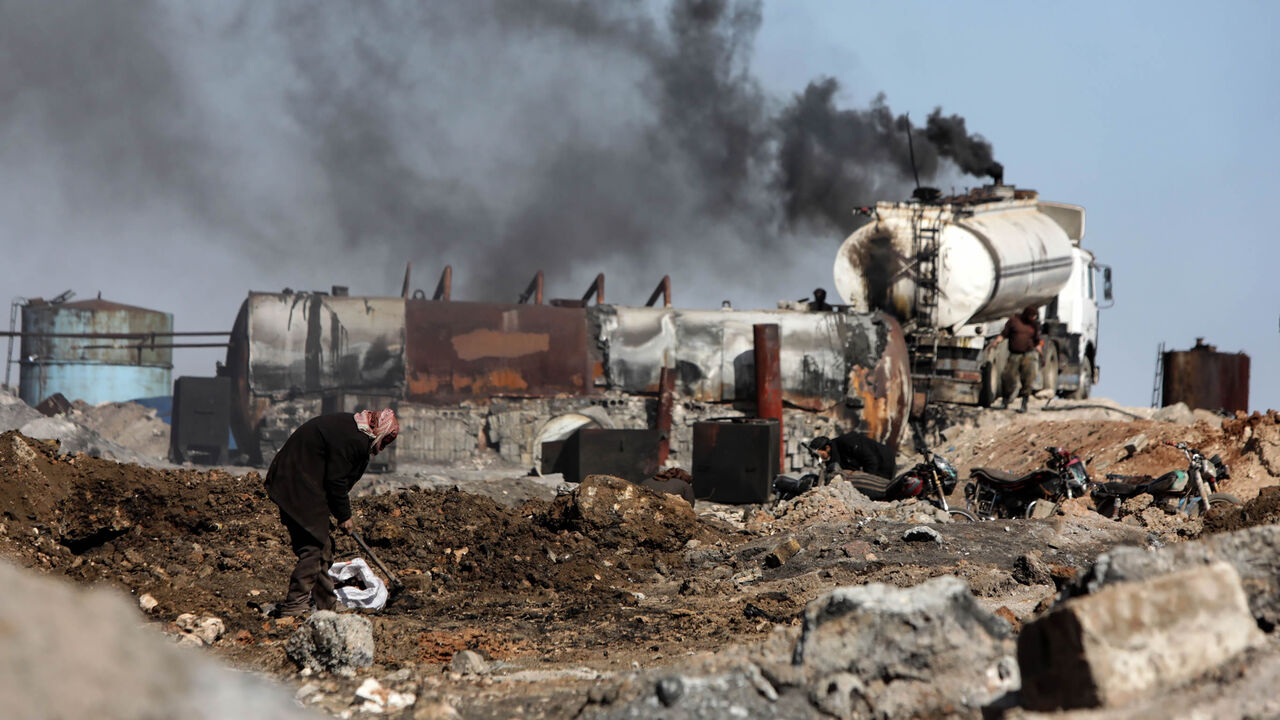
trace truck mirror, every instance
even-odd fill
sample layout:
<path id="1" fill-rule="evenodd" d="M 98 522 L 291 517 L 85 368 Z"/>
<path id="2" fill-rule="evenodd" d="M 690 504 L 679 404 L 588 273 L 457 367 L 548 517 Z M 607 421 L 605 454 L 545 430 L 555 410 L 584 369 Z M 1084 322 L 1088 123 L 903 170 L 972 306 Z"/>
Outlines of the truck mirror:
<path id="1" fill-rule="evenodd" d="M 1112 272 L 1110 266 L 1103 268 L 1104 281 L 1104 285 L 1103 289 L 1104 299 L 1109 302 L 1113 301 L 1112 290 Z"/>

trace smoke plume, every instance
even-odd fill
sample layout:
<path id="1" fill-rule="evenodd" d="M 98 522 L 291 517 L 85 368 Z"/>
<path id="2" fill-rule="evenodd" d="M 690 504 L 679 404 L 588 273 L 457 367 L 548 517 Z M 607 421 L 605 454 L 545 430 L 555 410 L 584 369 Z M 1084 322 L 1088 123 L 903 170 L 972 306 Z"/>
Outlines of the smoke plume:
<path id="1" fill-rule="evenodd" d="M 106 225 L 140 238 L 139 247 L 206 248 L 255 268 L 249 276 L 305 288 L 319 278 L 391 288 L 407 260 L 433 273 L 448 262 L 456 267 L 461 297 L 510 301 L 538 268 L 576 283 L 606 269 L 627 296 L 647 290 L 669 269 L 757 272 L 784 261 L 796 243 L 839 240 L 856 205 L 905 197 L 914 182 L 907 137 L 910 131 L 921 181 L 956 170 L 982 176 L 995 167 L 990 144 L 966 130 L 963 118 L 936 110 L 921 129 L 891 111 L 882 94 L 865 109 L 841 108 L 837 80 L 819 79 L 791 98 L 769 97 L 751 71 L 753 41 L 762 21 L 760 0 L 675 0 L 659 8 L 644 1 L 486 0 L 418 2 L 188 4 L 158 0 L 0 4 L 0 149 L 6 187 L 21 186 L 47 214 L 16 232 L 87 238 Z M 245 278 L 230 276 L 209 281 L 243 298 Z"/>

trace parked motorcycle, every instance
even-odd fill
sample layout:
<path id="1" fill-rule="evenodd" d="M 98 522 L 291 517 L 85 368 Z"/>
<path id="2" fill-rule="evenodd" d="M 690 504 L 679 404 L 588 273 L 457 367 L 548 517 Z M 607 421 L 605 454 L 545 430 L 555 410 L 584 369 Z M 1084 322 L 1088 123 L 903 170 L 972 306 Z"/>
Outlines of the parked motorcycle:
<path id="1" fill-rule="evenodd" d="M 966 510 L 949 506 L 947 497 L 954 489 L 958 481 L 958 472 L 946 459 L 925 449 L 922 461 L 891 480 L 867 473 L 855 472 L 842 472 L 838 473 L 871 500 L 892 501 L 919 497 L 948 513 L 955 520 L 977 521 L 975 517 Z M 774 482 L 774 489 L 779 501 L 793 498 L 808 491 L 814 486 L 829 484 L 831 474 L 824 468 L 820 474 L 807 474 L 800 477 L 778 475 Z"/>
<path id="2" fill-rule="evenodd" d="M 965 487 L 966 509 L 979 518 L 985 520 L 1000 518 L 1050 517 L 1061 501 L 1082 495 L 1090 480 L 1084 462 L 1077 456 L 1062 447 L 1045 447 L 1050 456 L 1045 467 L 1020 476 L 991 468 L 973 468 L 970 472 L 970 481 Z"/>
<path id="3" fill-rule="evenodd" d="M 1235 495 L 1218 492 L 1218 483 L 1230 478 L 1229 468 L 1218 454 L 1205 458 L 1204 454 L 1184 443 L 1166 442 L 1162 444 L 1181 450 L 1187 458 L 1189 465 L 1187 470 L 1173 470 L 1158 477 L 1111 474 L 1106 475 L 1110 482 L 1090 484 L 1090 489 L 1099 513 L 1107 517 L 1116 517 L 1122 503 L 1129 498 L 1147 494 L 1153 497 L 1152 505 L 1170 512 L 1180 512 L 1196 518 L 1207 508 L 1243 504 Z"/>

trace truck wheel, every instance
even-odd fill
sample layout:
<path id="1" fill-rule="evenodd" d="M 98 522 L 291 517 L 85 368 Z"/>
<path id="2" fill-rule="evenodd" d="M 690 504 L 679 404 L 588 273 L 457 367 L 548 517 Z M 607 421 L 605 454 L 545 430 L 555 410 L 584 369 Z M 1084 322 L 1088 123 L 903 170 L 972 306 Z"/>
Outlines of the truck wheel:
<path id="1" fill-rule="evenodd" d="M 996 363 L 992 362 L 987 362 L 982 365 L 980 369 L 981 378 L 979 392 L 979 405 L 984 408 L 990 408 L 998 395 L 999 374 L 996 369 Z"/>
<path id="2" fill-rule="evenodd" d="M 1088 357 L 1083 357 L 1080 364 L 1079 382 L 1078 386 L 1072 394 L 1073 399 L 1088 399 L 1090 396 L 1093 372 L 1092 364 Z"/>
<path id="3" fill-rule="evenodd" d="M 1055 397 L 1057 393 L 1059 368 L 1058 353 L 1056 344 L 1050 342 L 1045 344 L 1040 371 L 1041 379 L 1041 390 L 1046 392 L 1049 398 Z"/>

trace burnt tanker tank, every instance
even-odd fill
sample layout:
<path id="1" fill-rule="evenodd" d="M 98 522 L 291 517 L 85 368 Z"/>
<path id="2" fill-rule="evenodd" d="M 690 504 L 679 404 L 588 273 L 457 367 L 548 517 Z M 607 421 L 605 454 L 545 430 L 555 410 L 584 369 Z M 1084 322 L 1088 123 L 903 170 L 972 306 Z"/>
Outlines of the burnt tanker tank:
<path id="1" fill-rule="evenodd" d="M 227 365 L 233 386 L 233 430 L 238 444 L 260 462 L 269 458 L 294 426 L 312 413 L 381 404 L 396 406 L 406 429 L 396 446 L 398 460 L 432 464 L 465 461 L 487 450 L 524 465 L 537 464 L 541 445 L 579 427 L 653 428 L 662 369 L 676 376 L 671 446 L 671 460 L 688 464 L 693 421 L 756 414 L 753 325 L 778 325 L 787 463 L 798 468 L 809 461 L 800 443 L 814 434 L 858 429 L 895 447 L 905 432 L 911 388 L 905 341 L 898 323 L 885 313 L 705 310 L 610 305 L 574 306 L 341 296 L 318 293 L 251 293 L 241 308 L 232 333 Z"/>

